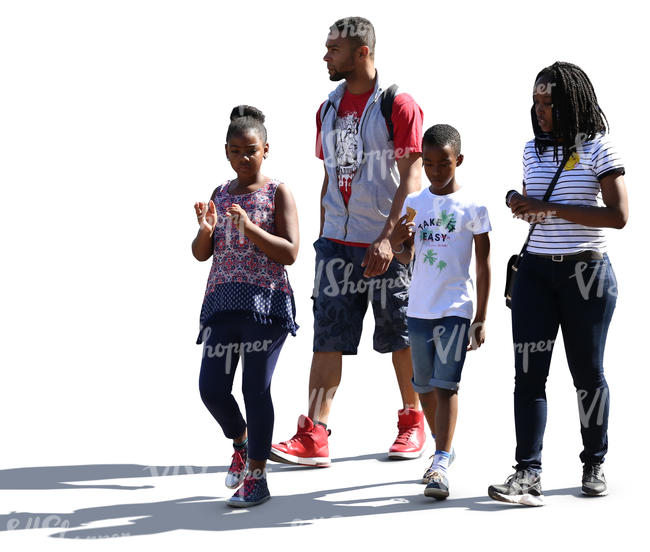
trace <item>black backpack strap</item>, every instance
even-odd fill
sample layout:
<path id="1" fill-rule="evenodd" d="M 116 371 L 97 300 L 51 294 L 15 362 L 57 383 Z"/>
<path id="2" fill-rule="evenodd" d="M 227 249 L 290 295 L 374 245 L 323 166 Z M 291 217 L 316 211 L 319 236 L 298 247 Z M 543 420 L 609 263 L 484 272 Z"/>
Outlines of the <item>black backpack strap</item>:
<path id="1" fill-rule="evenodd" d="M 394 100 L 397 94 L 398 85 L 394 84 L 390 86 L 390 87 L 383 91 L 381 99 L 381 112 L 386 122 L 389 133 L 389 140 L 392 141 L 394 136 L 394 129 L 392 119 L 392 112 Z"/>
<path id="2" fill-rule="evenodd" d="M 332 102 L 328 99 L 325 103 L 324 107 L 322 109 L 320 118 L 321 124 L 321 126 L 323 122 L 327 113 L 332 106 Z"/>
<path id="3" fill-rule="evenodd" d="M 394 84 L 382 92 L 380 104 L 381 112 L 386 122 L 389 134 L 389 140 L 392 141 L 394 136 L 394 129 L 392 119 L 392 111 L 395 98 L 397 94 L 398 84 Z M 332 106 L 332 101 L 327 100 L 322 110 L 320 119 L 322 124 L 328 111 Z"/>

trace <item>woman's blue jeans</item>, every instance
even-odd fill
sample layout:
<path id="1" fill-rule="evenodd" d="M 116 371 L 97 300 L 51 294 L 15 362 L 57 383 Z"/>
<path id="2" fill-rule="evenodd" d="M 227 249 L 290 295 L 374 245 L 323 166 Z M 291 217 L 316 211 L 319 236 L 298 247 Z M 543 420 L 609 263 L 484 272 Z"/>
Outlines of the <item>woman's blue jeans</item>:
<path id="1" fill-rule="evenodd" d="M 568 363 L 577 394 L 583 449 L 579 457 L 583 463 L 598 463 L 603 461 L 608 447 L 607 435 L 609 404 L 609 391 L 603 370 L 603 356 L 608 329 L 616 303 L 617 289 L 616 279 L 607 254 L 602 260 L 557 262 L 549 258 L 526 253 L 520 264 L 512 295 L 512 327 L 515 363 L 514 409 L 517 445 L 516 450 L 517 469 L 541 470 L 541 454 L 547 415 L 547 406 L 545 388 L 553 347 L 560 326 Z"/>

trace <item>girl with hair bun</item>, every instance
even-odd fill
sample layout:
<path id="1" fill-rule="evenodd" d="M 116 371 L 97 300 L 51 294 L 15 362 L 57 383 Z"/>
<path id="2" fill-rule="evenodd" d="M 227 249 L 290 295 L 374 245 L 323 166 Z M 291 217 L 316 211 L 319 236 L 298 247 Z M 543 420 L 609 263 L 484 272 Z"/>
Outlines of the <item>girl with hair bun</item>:
<path id="1" fill-rule="evenodd" d="M 285 268 L 296 260 L 299 244 L 297 210 L 292 194 L 286 185 L 261 173 L 261 166 L 269 151 L 263 113 L 254 107 L 241 105 L 232 110 L 224 151 L 237 176 L 216 188 L 207 203 L 198 201 L 194 206 L 199 228 L 192 245 L 192 253 L 199 262 L 213 258 L 200 316 L 200 331 L 196 343 L 204 345 L 199 381 L 201 398 L 228 438 L 233 440 L 234 451 L 225 486 L 238 489 L 227 502 L 230 506 L 248 507 L 270 499 L 265 469 L 271 446 L 274 414 L 270 390 L 271 378 L 286 336 L 296 332 L 294 299 Z M 241 356 L 242 386 L 246 415 L 245 420 L 232 393 L 234 373 Z"/>

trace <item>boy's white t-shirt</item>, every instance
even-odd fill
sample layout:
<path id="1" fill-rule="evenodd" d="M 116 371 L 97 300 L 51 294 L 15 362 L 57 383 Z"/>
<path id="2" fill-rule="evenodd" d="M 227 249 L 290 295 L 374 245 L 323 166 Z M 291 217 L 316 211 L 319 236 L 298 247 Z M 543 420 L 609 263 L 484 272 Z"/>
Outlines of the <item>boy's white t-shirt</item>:
<path id="1" fill-rule="evenodd" d="M 435 195 L 427 188 L 407 196 L 401 215 L 406 214 L 406 206 L 416 209 L 414 246 L 415 252 L 412 281 L 410 286 L 407 316 L 425 319 L 434 319 L 450 316 L 456 316 L 471 319 L 473 315 L 473 283 L 469 273 L 474 235 L 489 232 L 491 227 L 486 207 L 475 202 L 464 188 L 448 195 Z"/>

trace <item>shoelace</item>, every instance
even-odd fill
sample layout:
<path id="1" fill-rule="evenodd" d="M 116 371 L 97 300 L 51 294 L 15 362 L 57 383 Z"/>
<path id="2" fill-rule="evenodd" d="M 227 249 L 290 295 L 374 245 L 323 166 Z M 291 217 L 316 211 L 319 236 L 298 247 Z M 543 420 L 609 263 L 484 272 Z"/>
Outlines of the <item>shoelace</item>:
<path id="1" fill-rule="evenodd" d="M 294 442 L 298 442 L 302 441 L 304 435 L 306 437 L 312 438 L 312 432 L 316 426 L 312 426 L 314 427 L 310 430 L 304 429 L 299 429 L 293 437 L 287 441 L 282 442 L 279 444 L 288 445 Z M 327 436 L 331 435 L 331 429 L 326 429 Z"/>
<path id="2" fill-rule="evenodd" d="M 292 438 L 287 441 L 281 442 L 281 444 L 285 445 L 289 445 L 293 443 L 294 442 L 298 442 L 302 441 L 302 436 L 306 436 L 309 435 L 309 431 L 303 430 L 299 430 Z"/>
<path id="3" fill-rule="evenodd" d="M 395 441 L 395 443 L 406 444 L 410 441 L 411 435 L 415 432 L 417 428 L 412 426 L 407 428 L 400 428 L 398 425 L 398 436 Z"/>
<path id="4" fill-rule="evenodd" d="M 585 467 L 585 477 L 592 477 L 596 479 L 602 479 L 602 466 L 599 464 L 590 464 Z"/>
<path id="5" fill-rule="evenodd" d="M 433 453 L 429 458 L 430 462 L 431 460 L 431 465 L 427 468 L 425 472 L 424 477 L 430 477 L 433 472 L 435 471 L 433 467 L 433 460 L 435 455 Z"/>
<path id="6" fill-rule="evenodd" d="M 433 481 L 438 482 L 442 481 L 442 475 L 436 470 L 431 470 L 431 473 L 427 476 Z"/>
<path id="7" fill-rule="evenodd" d="M 232 472 L 241 472 L 245 468 L 246 464 L 246 460 L 245 460 L 241 451 L 237 449 L 233 453 L 231 465 L 229 471 Z"/>
<path id="8" fill-rule="evenodd" d="M 244 497 L 244 498 L 250 495 L 254 492 L 256 485 L 257 480 L 252 477 L 245 477 L 243 485 L 238 492 L 239 496 Z"/>
<path id="9" fill-rule="evenodd" d="M 516 466 L 512 466 L 516 471 L 507 478 L 505 484 L 510 485 L 513 481 L 517 483 L 521 486 L 527 486 L 525 487 L 531 486 L 531 477 L 527 470 L 516 470 Z"/>

